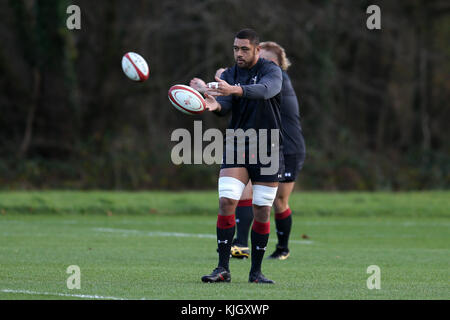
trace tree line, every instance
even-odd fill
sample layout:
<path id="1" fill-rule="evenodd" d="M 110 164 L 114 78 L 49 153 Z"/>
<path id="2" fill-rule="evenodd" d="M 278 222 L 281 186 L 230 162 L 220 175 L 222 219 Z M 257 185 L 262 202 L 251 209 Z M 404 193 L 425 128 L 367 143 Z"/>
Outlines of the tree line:
<path id="1" fill-rule="evenodd" d="M 179 127 L 193 130 L 193 121 L 202 119 L 204 128 L 226 128 L 227 120 L 207 113 L 192 118 L 173 109 L 167 98 L 167 91 L 173 84 L 188 84 L 191 78 L 199 77 L 212 81 L 216 68 L 233 65 L 232 41 L 235 33 L 246 26 L 257 30 L 263 41 L 276 41 L 285 48 L 292 65 L 288 71 L 299 99 L 301 119 L 307 150 L 307 158 L 297 184 L 297 189 L 346 190 L 402 190 L 447 188 L 450 184 L 449 109 L 450 67 L 450 5 L 444 0 L 376 1 L 381 10 L 381 30 L 368 30 L 366 26 L 368 1 L 260 1 L 214 0 L 166 1 L 139 0 L 131 1 L 8 0 L 0 2 L 0 189 L 56 188 L 103 189 L 161 189 L 216 188 L 219 165 L 175 166 L 170 159 L 170 152 L 175 143 L 170 141 L 171 132 Z M 150 79 L 143 83 L 132 83 L 121 71 L 121 57 L 128 51 L 137 52 L 147 59 L 150 69 Z M 66 25 L 68 5 L 77 4 L 81 10 L 81 30 L 69 30 Z"/>

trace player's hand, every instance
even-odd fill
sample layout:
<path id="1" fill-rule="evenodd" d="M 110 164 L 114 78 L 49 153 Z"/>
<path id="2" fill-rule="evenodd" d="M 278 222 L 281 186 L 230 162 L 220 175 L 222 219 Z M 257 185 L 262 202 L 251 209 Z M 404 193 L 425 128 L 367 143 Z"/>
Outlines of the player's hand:
<path id="1" fill-rule="evenodd" d="M 215 79 L 218 83 L 218 85 L 216 89 L 208 88 L 206 92 L 210 95 L 213 96 L 221 96 L 238 95 L 238 96 L 242 95 L 242 90 L 243 89 L 238 86 L 233 86 L 229 84 L 224 80 L 221 79 L 217 77 L 215 77 Z"/>
<path id="2" fill-rule="evenodd" d="M 221 106 L 220 105 L 213 96 L 209 95 L 206 91 L 204 94 L 206 105 L 206 109 L 210 111 L 219 111 L 221 110 Z"/>
<path id="3" fill-rule="evenodd" d="M 190 82 L 190 87 L 191 87 L 200 92 L 200 93 L 204 93 L 207 89 L 207 85 L 206 84 L 202 79 L 198 78 L 193 78 Z"/>

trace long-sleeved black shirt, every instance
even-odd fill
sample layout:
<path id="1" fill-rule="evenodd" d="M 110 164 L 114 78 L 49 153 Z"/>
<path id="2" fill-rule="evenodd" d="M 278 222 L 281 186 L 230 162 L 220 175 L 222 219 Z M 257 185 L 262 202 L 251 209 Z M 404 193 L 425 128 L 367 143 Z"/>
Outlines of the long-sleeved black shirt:
<path id="1" fill-rule="evenodd" d="M 304 153 L 305 149 L 301 125 L 300 122 L 300 117 L 298 100 L 290 79 L 287 73 L 283 71 L 283 83 L 281 91 L 281 118 L 283 129 L 283 150 L 284 154 L 297 154 Z"/>
<path id="2" fill-rule="evenodd" d="M 276 151 L 282 151 L 282 131 L 280 105 L 281 101 L 282 71 L 277 65 L 270 61 L 260 58 L 255 65 L 251 69 L 239 68 L 236 64 L 222 73 L 221 78 L 231 85 L 239 85 L 243 91 L 243 97 L 231 96 L 221 96 L 216 99 L 221 104 L 221 111 L 216 113 L 221 116 L 233 112 L 227 129 L 241 129 L 245 131 L 249 129 L 255 129 L 259 142 L 259 129 L 267 129 L 267 138 L 269 148 L 272 143 L 270 129 L 279 129 L 279 139 Z"/>
<path id="3" fill-rule="evenodd" d="M 222 73 L 221 78 L 231 85 L 239 85 L 243 91 L 243 97 L 229 96 L 221 96 L 216 99 L 221 104 L 221 111 L 216 114 L 223 116 L 227 114 L 231 109 L 232 115 L 228 128 L 231 129 L 241 129 L 245 130 L 249 128 L 260 129 L 280 129 L 281 119 L 280 110 L 282 79 L 282 74 L 281 70 L 277 65 L 270 61 L 260 58 L 253 68 L 248 69 L 240 68 L 236 65 L 227 69 Z"/>

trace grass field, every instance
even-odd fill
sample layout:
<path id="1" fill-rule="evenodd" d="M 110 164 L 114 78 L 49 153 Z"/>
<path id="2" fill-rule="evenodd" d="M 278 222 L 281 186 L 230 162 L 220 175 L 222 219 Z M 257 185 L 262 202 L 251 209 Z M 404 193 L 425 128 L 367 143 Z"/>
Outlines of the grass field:
<path id="1" fill-rule="evenodd" d="M 56 192 L 0 192 L 0 299 L 203 299 L 207 300 L 248 299 L 450 299 L 450 192 L 378 193 L 294 193 L 291 200 L 294 220 L 290 247 L 292 256 L 284 261 L 264 260 L 263 269 L 264 274 L 277 282 L 274 286 L 247 283 L 250 260 L 231 260 L 232 283 L 226 284 L 205 284 L 200 281 L 201 276 L 211 272 L 217 263 L 215 229 L 217 210 L 217 196 L 215 192 Z M 81 271 L 81 289 L 68 290 L 66 268 L 71 265 L 78 265 Z M 368 290 L 366 283 L 368 276 L 367 267 L 371 265 L 378 265 L 381 271 L 381 289 Z M 268 253 L 274 248 L 276 236 L 274 224 L 272 224 Z"/>

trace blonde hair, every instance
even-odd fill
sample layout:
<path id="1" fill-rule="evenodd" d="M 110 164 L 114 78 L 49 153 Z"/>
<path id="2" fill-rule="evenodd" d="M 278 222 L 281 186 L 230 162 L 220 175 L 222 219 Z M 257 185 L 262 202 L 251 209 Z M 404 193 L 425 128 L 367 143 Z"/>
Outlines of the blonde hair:
<path id="1" fill-rule="evenodd" d="M 291 65 L 291 63 L 287 57 L 284 48 L 275 42 L 271 41 L 266 41 L 268 42 L 261 42 L 260 44 L 260 48 L 264 50 L 269 51 L 275 54 L 276 55 L 280 66 L 282 70 L 286 71 Z"/>

